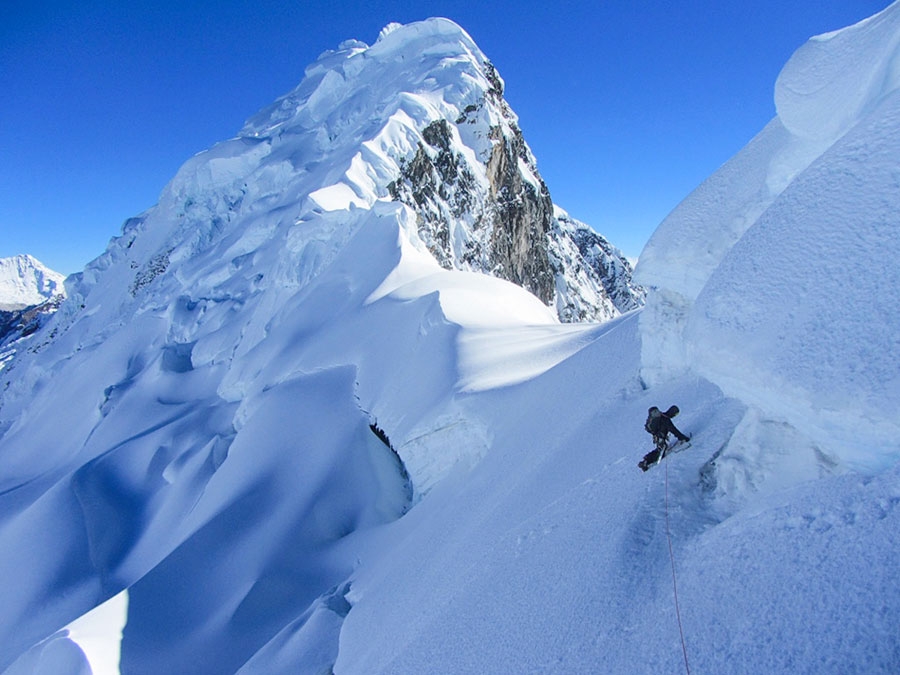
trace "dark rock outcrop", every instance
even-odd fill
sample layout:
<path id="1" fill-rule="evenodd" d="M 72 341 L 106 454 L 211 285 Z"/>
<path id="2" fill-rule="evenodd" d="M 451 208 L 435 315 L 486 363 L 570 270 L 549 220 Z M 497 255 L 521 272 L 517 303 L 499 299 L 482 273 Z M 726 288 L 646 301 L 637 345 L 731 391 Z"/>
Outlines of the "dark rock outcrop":
<path id="1" fill-rule="evenodd" d="M 514 114 L 502 97 L 504 83 L 489 62 L 482 72 L 489 84 L 480 101 L 467 105 L 454 120 L 437 119 L 424 126 L 415 154 L 399 161 L 399 176 L 387 186 L 390 197 L 411 207 L 416 213 L 418 233 L 430 252 L 444 268 L 476 271 L 502 278 L 528 289 L 546 304 L 555 308 L 562 322 L 606 320 L 644 304 L 645 291 L 631 282 L 631 265 L 617 249 L 590 228 L 555 210 L 548 188 L 541 177 Z M 486 139 L 489 148 L 481 154 L 464 151 L 462 137 L 474 133 L 474 137 Z"/>

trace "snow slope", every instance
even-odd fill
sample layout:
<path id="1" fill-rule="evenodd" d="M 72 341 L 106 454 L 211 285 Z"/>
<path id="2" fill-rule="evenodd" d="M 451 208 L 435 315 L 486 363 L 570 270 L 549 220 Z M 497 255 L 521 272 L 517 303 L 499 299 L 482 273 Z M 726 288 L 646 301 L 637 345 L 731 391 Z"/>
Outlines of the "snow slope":
<path id="1" fill-rule="evenodd" d="M 26 255 L 21 255 L 0 259 L 0 310 L 8 311 L 42 303 L 59 294 L 64 294 L 63 280 L 64 276 L 49 269 L 33 257 Z"/>
<path id="2" fill-rule="evenodd" d="M 127 618 L 122 645 L 122 667 L 132 672 L 207 668 L 212 672 L 235 671 L 284 626 L 300 621 L 320 602 L 329 607 L 346 604 L 340 592 L 357 559 L 333 551 L 346 535 L 396 518 L 458 466 L 476 464 L 490 446 L 489 430 L 458 412 L 454 396 L 458 389 L 489 386 L 477 361 L 485 358 L 484 335 L 505 326 L 547 331 L 559 347 L 521 375 L 499 374 L 504 380 L 527 378 L 575 350 L 579 327 L 554 340 L 557 319 L 545 304 L 511 283 L 475 273 L 444 271 L 420 237 L 416 212 L 388 198 L 386 187 L 434 117 L 457 117 L 470 105 L 492 125 L 465 124 L 470 144 L 488 153 L 496 141 L 485 134 L 494 126 L 510 127 L 515 120 L 479 103 L 495 83 L 484 76 L 487 62 L 464 32 L 446 19 L 388 29 L 371 49 L 353 41 L 319 59 L 299 89 L 248 123 L 241 135 L 189 160 L 162 194 L 158 206 L 129 221 L 105 253 L 70 281 L 71 298 L 45 329 L 33 335 L 3 372 L 0 472 L 3 601 L 0 664 L 60 669 L 67 658 L 76 669 L 84 658 L 67 637 L 52 634 L 106 599 L 128 589 Z M 403 466 L 369 426 L 382 428 L 402 451 Z M 387 75 L 397 80 L 396 87 L 372 88 Z M 186 584 L 206 587 L 203 596 L 183 592 Z M 338 625 L 321 627 L 336 645 Z M 414 54 L 420 67 L 410 70 L 401 62 Z M 210 559 L 212 542 L 229 555 Z"/>
<path id="3" fill-rule="evenodd" d="M 3 372 L 0 415 L 0 665 L 8 674 L 108 672 L 116 656 L 121 673 L 682 672 L 744 673 L 895 672 L 900 668 L 900 589 L 894 575 L 900 518 L 900 468 L 878 429 L 897 423 L 873 406 L 862 420 L 851 415 L 857 402 L 894 396 L 892 381 L 872 360 L 896 367 L 896 351 L 858 352 L 847 325 L 856 320 L 859 347 L 890 348 L 897 320 L 876 315 L 897 290 L 874 273 L 854 277 L 874 310 L 830 308 L 821 299 L 853 296 L 819 267 L 844 258 L 853 231 L 867 263 L 894 249 L 896 127 L 891 91 L 854 108 L 855 120 L 840 138 L 797 140 L 778 119 L 664 222 L 640 262 L 654 286 L 648 306 L 601 324 L 563 325 L 541 300 L 505 280 L 442 267 L 422 239 L 412 207 L 365 193 L 363 175 L 330 158 L 338 137 L 310 138 L 293 127 L 298 109 L 288 97 L 264 115 L 270 135 L 233 139 L 187 162 L 154 209 L 128 223 L 122 236 L 70 286 L 72 297 Z M 376 53 L 390 60 L 420 52 L 449 69 L 434 81 L 452 93 L 466 35 L 445 19 L 386 29 Z M 868 22 L 824 39 L 858 54 L 854 83 L 897 70 L 870 55 L 897 35 L 898 4 Z M 677 425 L 693 436 L 692 446 L 644 475 L 635 464 L 652 445 L 642 426 L 649 405 L 682 407 Z M 301 111 L 326 131 L 355 109 L 323 114 L 346 82 L 328 76 L 332 54 L 309 71 L 332 81 L 309 92 Z M 826 402 L 837 414 L 800 424 L 810 387 L 835 385 Z M 777 274 L 758 279 L 759 256 L 777 261 Z M 403 142 L 401 114 L 387 148 Z M 797 354 L 801 329 L 812 354 Z M 792 91 L 811 84 L 797 74 Z"/>
<path id="4" fill-rule="evenodd" d="M 644 312 L 611 325 L 580 351 L 536 379 L 471 400 L 473 414 L 494 415 L 492 449 L 472 475 L 442 486 L 450 495 L 425 502 L 407 517 L 423 524 L 393 541 L 390 555 L 358 571 L 335 672 L 426 672 L 437 668 L 450 672 L 533 672 L 678 672 L 687 658 L 693 672 L 895 672 L 900 665 L 900 589 L 894 575 L 898 536 L 898 342 L 897 215 L 900 211 L 896 109 L 900 4 L 843 32 L 814 39 L 787 64 L 775 90 L 780 118 L 671 214 L 642 254 L 637 279 L 654 287 Z M 686 412 L 679 426 L 694 433 L 693 447 L 646 476 L 635 472 L 634 462 L 649 444 L 639 426 L 649 405 L 676 401 Z M 685 646 L 682 651 L 672 584 L 676 575 Z M 671 526 L 672 558 L 666 531 Z"/>

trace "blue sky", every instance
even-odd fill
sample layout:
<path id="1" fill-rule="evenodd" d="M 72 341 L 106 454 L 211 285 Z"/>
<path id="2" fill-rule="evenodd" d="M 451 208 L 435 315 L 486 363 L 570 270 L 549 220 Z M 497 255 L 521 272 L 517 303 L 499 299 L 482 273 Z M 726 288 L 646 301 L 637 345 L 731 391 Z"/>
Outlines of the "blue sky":
<path id="1" fill-rule="evenodd" d="M 249 116 L 298 84 L 308 63 L 349 37 L 373 43 L 384 24 L 444 15 L 462 24 L 496 66 L 507 84 L 506 92 L 555 202 L 600 232 L 631 256 L 636 256 L 656 226 L 681 199 L 738 150 L 775 115 L 772 88 L 781 66 L 809 36 L 852 24 L 888 6 L 888 0 L 695 0 L 639 2 L 633 0 L 581 1 L 343 1 L 206 0 L 173 2 L 5 0 L 0 15 L 0 129 L 4 130 L 0 166 L 0 258 L 28 252 L 60 272 L 73 273 L 102 253 L 125 219 L 154 205 L 163 187 L 187 158 L 235 134 Z"/>

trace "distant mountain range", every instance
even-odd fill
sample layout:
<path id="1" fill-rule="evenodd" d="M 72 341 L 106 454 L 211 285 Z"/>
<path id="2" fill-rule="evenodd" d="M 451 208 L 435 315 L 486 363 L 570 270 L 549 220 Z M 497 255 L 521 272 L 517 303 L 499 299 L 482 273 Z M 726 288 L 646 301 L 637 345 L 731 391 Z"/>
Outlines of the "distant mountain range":
<path id="1" fill-rule="evenodd" d="M 63 283 L 65 276 L 47 267 L 30 255 L 19 255 L 7 258 L 0 258 L 0 310 L 6 311 L 18 310 L 41 304 L 56 296 L 65 294 Z"/>
<path id="2" fill-rule="evenodd" d="M 37 331 L 46 319 L 57 310 L 65 297 L 64 276 L 48 268 L 35 258 L 29 255 L 18 255 L 13 257 L 0 259 L 0 369 L 14 356 L 15 350 L 10 344 Z"/>

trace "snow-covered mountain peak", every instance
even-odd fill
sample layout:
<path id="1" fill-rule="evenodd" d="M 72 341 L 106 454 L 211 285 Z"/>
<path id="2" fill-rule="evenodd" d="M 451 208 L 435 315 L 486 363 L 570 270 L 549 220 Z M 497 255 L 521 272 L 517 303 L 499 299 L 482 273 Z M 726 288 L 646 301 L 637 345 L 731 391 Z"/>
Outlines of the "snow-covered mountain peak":
<path id="1" fill-rule="evenodd" d="M 39 304 L 59 295 L 64 295 L 65 291 L 63 284 L 64 276 L 48 268 L 32 256 L 26 254 L 0 259 L 0 310 L 11 310 Z"/>
<path id="2" fill-rule="evenodd" d="M 337 50 L 324 52 L 315 62 L 306 68 L 304 80 L 296 88 L 250 119 L 240 132 L 240 136 L 267 137 L 290 130 L 314 130 L 324 123 L 328 129 L 326 133 L 332 143 L 341 132 L 359 132 L 354 123 L 383 121 L 398 109 L 406 110 L 415 120 L 427 122 L 439 117 L 456 118 L 468 104 L 478 104 L 488 90 L 502 94 L 502 81 L 488 60 L 464 30 L 448 19 L 435 18 L 407 25 L 392 24 L 385 28 L 371 47 L 357 40 L 345 41 Z M 398 92 L 414 98 L 397 100 Z"/>
<path id="3" fill-rule="evenodd" d="M 319 57 L 296 88 L 249 119 L 239 134 L 188 160 L 162 193 L 158 206 L 130 222 L 104 257 L 85 272 L 78 294 L 85 298 L 113 260 L 128 266 L 134 298 L 151 282 L 186 264 L 193 272 L 178 272 L 174 289 L 187 279 L 222 279 L 235 273 L 228 261 L 268 247 L 277 261 L 257 270 L 261 286 L 303 284 L 318 272 L 296 261 L 308 247 L 324 247 L 329 254 L 312 256 L 317 271 L 338 251 L 361 219 L 353 211 L 373 209 L 378 202 L 398 202 L 412 209 L 415 216 L 396 221 L 411 244 L 432 256 L 443 268 L 484 273 L 514 282 L 535 294 L 563 320 L 609 319 L 642 304 L 642 290 L 631 284 L 629 264 L 599 266 L 584 258 L 569 230 L 555 218 L 552 201 L 510 107 L 503 98 L 503 82 L 496 70 L 463 29 L 448 19 L 432 19 L 414 24 L 388 27 L 371 47 L 353 39 Z M 624 292 L 612 299 L 605 290 L 613 285 Z M 622 254 L 608 246 L 617 261 Z"/>
<path id="4" fill-rule="evenodd" d="M 443 18 L 387 29 L 371 47 L 353 39 L 316 60 L 298 87 L 249 120 L 240 134 L 190 158 L 163 191 L 158 205 L 128 221 L 106 252 L 71 280 L 72 297 L 57 316 L 52 338 L 35 347 L 49 355 L 15 361 L 4 408 L 11 417 L 46 373 L 47 364 L 128 335 L 135 324 L 157 316 L 134 363 L 151 363 L 160 348 L 167 354 L 181 354 L 178 368 L 221 368 L 215 391 L 227 401 L 242 401 L 269 386 L 254 355 L 276 327 L 291 323 L 284 313 L 301 304 L 309 321 L 321 326 L 349 308 L 420 299 L 429 305 L 429 321 L 453 323 L 467 329 L 512 323 L 546 324 L 550 315 L 568 321 L 610 319 L 641 305 L 644 291 L 630 283 L 630 265 L 616 248 L 554 206 L 514 115 L 502 96 L 503 82 L 491 64 L 461 27 Z M 415 486 L 434 483 L 444 470 L 411 476 Z M 459 366 L 460 387 L 479 387 L 466 368 Z M 514 291 L 485 278 L 485 274 L 520 287 Z M 387 418 L 385 428 L 396 436 L 400 421 Z M 472 276 L 448 276 L 441 271 L 478 273 Z M 402 425 L 412 424 L 417 416 L 405 414 Z M 512 300 L 528 290 L 534 298 Z"/>

